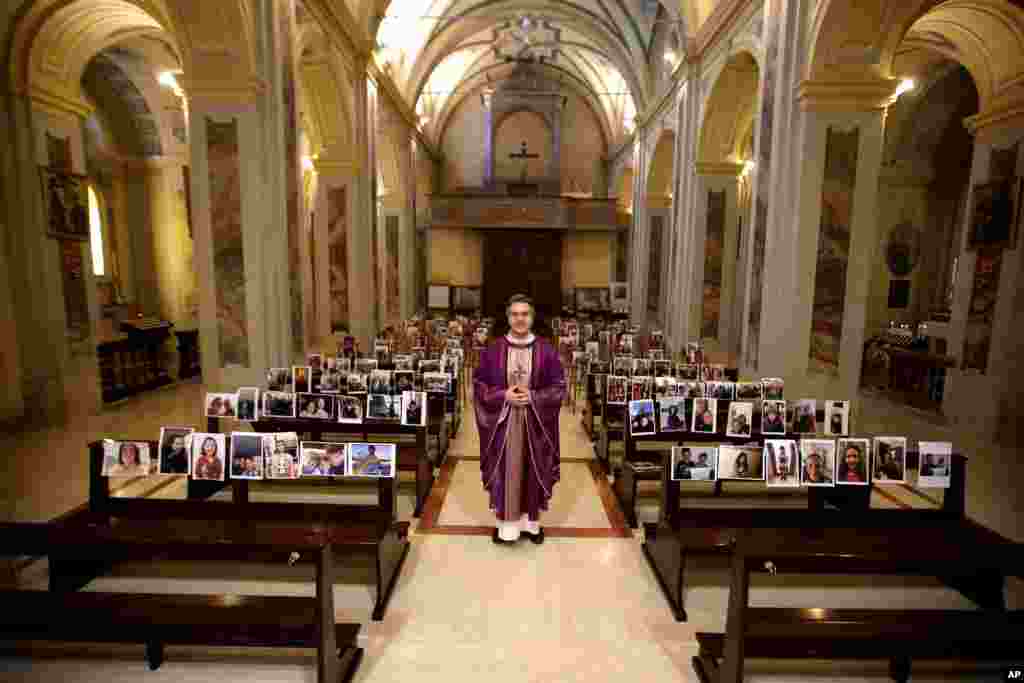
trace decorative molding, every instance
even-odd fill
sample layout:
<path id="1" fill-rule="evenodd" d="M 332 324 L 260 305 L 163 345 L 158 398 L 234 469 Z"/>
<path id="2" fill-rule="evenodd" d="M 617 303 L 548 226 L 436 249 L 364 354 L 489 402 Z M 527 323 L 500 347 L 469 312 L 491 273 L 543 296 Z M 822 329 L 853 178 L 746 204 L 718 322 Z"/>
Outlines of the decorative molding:
<path id="1" fill-rule="evenodd" d="M 1024 128 L 1024 102 L 993 110 L 982 111 L 964 119 L 964 123 L 970 133 L 978 137 L 986 137 L 1002 128 L 1013 128 L 1017 129 Z"/>
<path id="2" fill-rule="evenodd" d="M 797 98 L 802 109 L 806 111 L 827 111 L 846 112 L 883 110 L 892 104 L 894 95 L 900 79 L 850 80 L 824 81 L 804 80 L 799 84 Z"/>
<path id="3" fill-rule="evenodd" d="M 62 116 L 71 116 L 86 119 L 94 112 L 95 107 L 83 98 L 69 97 L 39 88 L 32 88 L 29 98 L 34 106 L 44 111 Z"/>
<path id="4" fill-rule="evenodd" d="M 268 89 L 266 82 L 262 79 L 253 77 L 244 82 L 234 79 L 202 79 L 184 74 L 179 76 L 179 83 L 186 94 L 190 107 L 205 106 L 210 107 L 248 105 L 255 103 Z"/>
<path id="5" fill-rule="evenodd" d="M 716 42 L 719 37 L 731 28 L 735 22 L 753 2 L 753 0 L 719 0 L 712 12 L 701 26 L 696 35 L 693 42 L 694 49 L 688 59 L 695 62 L 703 59 L 705 54 Z"/>
<path id="6" fill-rule="evenodd" d="M 717 176 L 738 176 L 744 171 L 744 165 L 740 163 L 728 162 L 695 162 L 695 170 L 698 175 Z"/>
<path id="7" fill-rule="evenodd" d="M 355 176 L 360 170 L 361 165 L 357 159 L 337 159 L 320 157 L 313 160 L 313 165 L 318 174 L 327 178 L 336 177 L 348 177 Z"/>

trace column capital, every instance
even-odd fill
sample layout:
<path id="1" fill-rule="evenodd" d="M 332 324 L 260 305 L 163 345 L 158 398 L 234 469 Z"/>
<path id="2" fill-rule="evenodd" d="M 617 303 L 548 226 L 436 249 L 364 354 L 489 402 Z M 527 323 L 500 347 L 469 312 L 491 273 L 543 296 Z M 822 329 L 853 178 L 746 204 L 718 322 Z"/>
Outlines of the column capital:
<path id="1" fill-rule="evenodd" d="M 360 165 L 358 159 L 342 158 L 338 156 L 325 156 L 321 155 L 313 159 L 313 165 L 318 175 L 324 178 L 347 178 L 355 176 L 360 171 Z"/>
<path id="2" fill-rule="evenodd" d="M 738 176 L 744 171 L 744 164 L 733 162 L 695 162 L 695 170 L 698 175 L 707 176 Z"/>
<path id="3" fill-rule="evenodd" d="M 185 92 L 191 108 L 246 107 L 258 100 L 268 89 L 266 82 L 262 79 L 254 77 L 244 80 L 213 78 L 199 78 L 182 75 L 178 77 L 182 88 Z"/>
<path id="4" fill-rule="evenodd" d="M 845 112 L 861 112 L 883 110 L 892 104 L 900 79 L 841 78 L 834 80 L 804 80 L 799 84 L 797 98 L 801 108 L 806 111 Z"/>

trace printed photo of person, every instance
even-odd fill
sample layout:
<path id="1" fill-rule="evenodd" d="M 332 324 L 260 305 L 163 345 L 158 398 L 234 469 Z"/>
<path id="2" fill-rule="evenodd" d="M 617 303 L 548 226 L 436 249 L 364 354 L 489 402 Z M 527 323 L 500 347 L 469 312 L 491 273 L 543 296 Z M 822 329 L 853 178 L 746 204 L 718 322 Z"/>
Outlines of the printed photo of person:
<path id="1" fill-rule="evenodd" d="M 796 442 L 788 440 L 778 440 L 770 439 L 765 441 L 766 480 L 767 486 L 780 487 L 798 487 L 800 482 L 798 476 L 798 461 Z"/>
<path id="2" fill-rule="evenodd" d="M 351 359 L 341 356 L 336 356 L 336 366 L 339 373 L 344 376 L 351 372 L 352 367 L 351 363 Z"/>
<path id="3" fill-rule="evenodd" d="M 267 391 L 292 392 L 291 376 L 291 372 L 289 368 L 270 368 L 267 372 Z"/>
<path id="4" fill-rule="evenodd" d="M 735 384 L 731 382 L 707 382 L 705 388 L 705 395 L 709 398 L 713 398 L 730 401 L 735 399 Z"/>
<path id="5" fill-rule="evenodd" d="M 366 414 L 368 418 L 384 420 L 399 420 L 400 398 L 389 394 L 372 394 L 368 394 Z"/>
<path id="6" fill-rule="evenodd" d="M 439 372 L 423 373 L 424 388 L 426 392 L 445 394 L 449 393 L 450 387 L 450 378 L 448 374 Z"/>
<path id="7" fill-rule="evenodd" d="M 683 381 L 678 383 L 678 387 L 677 390 L 682 397 L 691 399 L 700 398 L 704 398 L 705 396 L 703 383 L 698 381 Z"/>
<path id="8" fill-rule="evenodd" d="M 627 387 L 628 377 L 622 376 L 612 375 L 608 377 L 606 384 L 607 394 L 606 401 L 611 405 L 625 405 L 627 401 Z"/>
<path id="9" fill-rule="evenodd" d="M 252 422 L 258 419 L 259 389 L 254 387 L 243 387 L 238 389 L 237 398 L 237 419 L 241 421 L 247 421 Z"/>
<path id="10" fill-rule="evenodd" d="M 187 441 L 189 436 L 194 432 L 194 428 L 182 427 L 162 427 L 160 433 L 159 450 L 160 454 L 158 472 L 164 475 L 177 475 L 188 474 L 190 461 Z"/>
<path id="11" fill-rule="evenodd" d="M 249 432 L 233 432 L 231 436 L 230 475 L 231 479 L 240 479 L 257 480 L 262 479 L 262 468 L 263 450 L 262 445 L 264 434 Z"/>
<path id="12" fill-rule="evenodd" d="M 696 382 L 700 381 L 701 373 L 699 365 L 686 363 L 678 365 L 676 375 L 679 380 L 691 381 Z"/>
<path id="13" fill-rule="evenodd" d="M 654 416 L 654 404 L 652 399 L 644 399 L 642 400 L 632 400 L 629 404 L 630 426 L 630 434 L 634 436 L 654 435 L 656 431 Z"/>
<path id="14" fill-rule="evenodd" d="M 767 435 L 784 435 L 786 432 L 785 415 L 786 411 L 786 405 L 785 401 L 771 400 L 764 400 L 762 404 L 761 433 Z"/>
<path id="15" fill-rule="evenodd" d="M 371 372 L 369 384 L 369 393 L 378 394 L 388 394 L 392 393 L 392 375 L 391 371 L 383 370 L 375 370 Z"/>
<path id="16" fill-rule="evenodd" d="M 297 394 L 296 397 L 299 411 L 298 417 L 307 419 L 330 420 L 336 419 L 336 415 L 334 409 L 334 397 L 330 395 L 308 394 Z"/>
<path id="17" fill-rule="evenodd" d="M 735 385 L 735 396 L 736 400 L 760 401 L 762 398 L 762 385 L 758 382 L 737 382 Z"/>
<path id="18" fill-rule="evenodd" d="M 327 472 L 328 476 L 346 476 L 347 470 L 346 444 L 340 443 L 327 443 L 325 453 L 328 464 Z"/>
<path id="19" fill-rule="evenodd" d="M 652 360 L 640 358 L 635 358 L 633 365 L 633 376 L 647 376 L 651 375 L 652 369 Z"/>
<path id="20" fill-rule="evenodd" d="M 764 400 L 784 400 L 784 380 L 780 378 L 765 378 L 761 380 L 763 390 Z"/>
<path id="21" fill-rule="evenodd" d="M 949 488 L 951 483 L 952 443 L 948 442 L 919 442 L 919 459 L 918 486 L 928 488 Z"/>
<path id="22" fill-rule="evenodd" d="M 329 367 L 323 371 L 320 382 L 320 392 L 325 393 L 340 393 L 342 386 L 342 381 L 343 377 L 340 371 L 335 367 Z M 333 361 L 334 359 L 328 358 L 327 361 Z"/>
<path id="23" fill-rule="evenodd" d="M 298 435 L 294 432 L 283 432 L 264 436 L 264 459 L 266 464 L 266 479 L 297 479 L 300 475 L 299 444 Z"/>
<path id="24" fill-rule="evenodd" d="M 300 441 L 300 449 L 301 477 L 329 476 L 330 466 L 330 459 L 327 453 L 328 444 L 323 442 Z"/>
<path id="25" fill-rule="evenodd" d="M 672 447 L 671 478 L 675 480 L 704 481 L 715 481 L 716 475 L 718 451 L 716 447 L 690 445 Z"/>
<path id="26" fill-rule="evenodd" d="M 703 356 L 702 351 L 698 342 L 687 342 L 685 351 L 686 355 L 686 363 L 693 365 L 699 365 L 703 363 Z"/>
<path id="27" fill-rule="evenodd" d="M 751 435 L 753 416 L 753 403 L 746 401 L 732 401 L 729 406 L 726 435 L 732 437 L 748 437 Z"/>
<path id="28" fill-rule="evenodd" d="M 236 411 L 237 398 L 236 394 L 222 393 L 206 393 L 206 417 L 235 417 Z"/>
<path id="29" fill-rule="evenodd" d="M 225 477 L 226 440 L 225 434 L 193 433 L 192 438 L 192 451 L 191 478 L 198 480 L 209 480 L 224 481 Z"/>
<path id="30" fill-rule="evenodd" d="M 835 485 L 835 442 L 830 440 L 810 439 L 800 441 L 801 461 L 801 486 L 826 486 L 830 487 Z"/>
<path id="31" fill-rule="evenodd" d="M 293 366 L 292 371 L 292 384 L 294 393 L 309 393 L 311 390 L 311 368 L 307 366 Z"/>
<path id="32" fill-rule="evenodd" d="M 630 356 L 616 356 L 613 361 L 613 372 L 618 376 L 629 377 L 633 372 L 633 358 Z"/>
<path id="33" fill-rule="evenodd" d="M 659 426 L 659 431 L 664 432 L 682 432 L 687 430 L 687 423 L 685 411 L 685 399 L 677 397 L 663 398 L 658 400 Z"/>
<path id="34" fill-rule="evenodd" d="M 381 444 L 353 443 L 348 445 L 349 457 L 349 476 L 388 478 L 394 476 L 395 444 Z"/>
<path id="35" fill-rule="evenodd" d="M 672 377 L 673 375 L 673 363 L 669 360 L 655 360 L 653 363 L 653 371 L 655 376 Z"/>
<path id="36" fill-rule="evenodd" d="M 847 436 L 849 427 L 848 423 L 850 403 L 846 401 L 837 401 L 825 400 L 825 434 L 831 436 Z"/>
<path id="37" fill-rule="evenodd" d="M 414 381 L 415 373 L 411 371 L 402 371 L 396 370 L 393 374 L 393 383 L 396 393 L 403 393 L 407 391 L 413 391 L 415 383 Z"/>
<path id="38" fill-rule="evenodd" d="M 654 397 L 657 398 L 665 397 L 670 395 L 675 384 L 674 378 L 666 376 L 662 376 L 654 378 Z"/>
<path id="39" fill-rule="evenodd" d="M 693 400 L 692 426 L 691 427 L 692 431 L 703 433 L 714 433 L 717 429 L 717 400 L 712 398 L 698 398 Z"/>
<path id="40" fill-rule="evenodd" d="M 836 481 L 836 485 L 867 485 L 869 481 L 869 463 L 870 443 L 869 439 L 839 439 L 837 445 L 838 467 Z"/>
<path id="41" fill-rule="evenodd" d="M 261 415 L 267 418 L 294 418 L 296 409 L 295 404 L 295 394 L 286 392 L 266 391 L 262 393 L 262 406 Z"/>
<path id="42" fill-rule="evenodd" d="M 438 359 L 424 359 L 419 361 L 418 370 L 421 374 L 432 373 L 437 373 L 441 372 L 441 361 Z"/>
<path id="43" fill-rule="evenodd" d="M 363 404 L 359 397 L 351 396 L 340 396 L 338 399 L 338 422 L 343 423 L 358 424 L 362 422 L 363 412 Z"/>
<path id="44" fill-rule="evenodd" d="M 800 434 L 813 434 L 817 432 L 816 411 L 816 401 L 813 399 L 804 399 L 796 402 L 794 409 L 792 432 Z"/>
<path id="45" fill-rule="evenodd" d="M 368 376 L 361 373 L 350 373 L 347 377 L 347 392 L 350 394 L 363 394 L 367 392 Z"/>
<path id="46" fill-rule="evenodd" d="M 880 483 L 906 483 L 906 475 L 905 459 L 906 451 L 906 437 L 899 437 L 883 436 L 874 438 L 873 447 L 874 452 L 871 471 L 872 481 Z"/>
<path id="47" fill-rule="evenodd" d="M 108 440 L 103 441 L 104 457 L 101 475 L 109 477 L 136 477 L 147 476 L 153 473 L 153 469 L 150 457 L 150 448 L 147 442 L 120 441 Z"/>
<path id="48" fill-rule="evenodd" d="M 402 392 L 401 424 L 408 426 L 426 426 L 427 422 L 427 396 L 425 392 L 416 392 L 409 390 Z"/>
<path id="49" fill-rule="evenodd" d="M 718 465 L 720 470 L 718 479 L 763 480 L 764 476 L 762 449 L 755 447 L 743 447 L 727 445 L 721 445 L 719 449 Z"/>

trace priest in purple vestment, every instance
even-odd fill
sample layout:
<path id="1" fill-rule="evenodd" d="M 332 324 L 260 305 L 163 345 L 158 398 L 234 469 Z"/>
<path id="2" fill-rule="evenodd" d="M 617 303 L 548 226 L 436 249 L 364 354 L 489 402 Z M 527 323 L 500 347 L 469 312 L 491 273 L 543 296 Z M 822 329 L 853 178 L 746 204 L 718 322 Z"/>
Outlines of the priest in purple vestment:
<path id="1" fill-rule="evenodd" d="M 543 543 L 544 535 L 539 523 L 541 511 L 546 510 L 555 484 L 560 479 L 559 414 L 566 388 L 563 369 L 557 352 L 550 343 L 533 335 L 534 308 L 530 299 L 522 294 L 510 298 L 507 308 L 510 332 L 482 351 L 474 377 L 474 404 L 481 445 L 481 467 L 483 484 L 490 496 L 490 506 L 498 520 L 492 538 L 495 543 L 514 543 L 522 533 L 535 543 Z"/>

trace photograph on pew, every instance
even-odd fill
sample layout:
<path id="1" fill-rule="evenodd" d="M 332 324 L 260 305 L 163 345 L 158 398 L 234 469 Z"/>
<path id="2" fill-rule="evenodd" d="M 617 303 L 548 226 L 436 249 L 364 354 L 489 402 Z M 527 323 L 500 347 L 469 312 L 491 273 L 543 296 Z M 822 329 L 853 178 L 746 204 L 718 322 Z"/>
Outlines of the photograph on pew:
<path id="1" fill-rule="evenodd" d="M 680 432 L 685 432 L 687 429 L 686 400 L 679 397 L 667 397 L 658 399 L 658 411 L 659 419 L 658 430 L 663 433 Z"/>
<path id="2" fill-rule="evenodd" d="M 413 391 L 415 386 L 415 372 L 408 370 L 395 370 L 392 376 L 395 393 L 400 394 L 409 391 Z"/>
<path id="3" fill-rule="evenodd" d="M 763 378 L 761 382 L 763 390 L 763 395 L 765 400 L 784 400 L 784 380 L 780 378 Z"/>
<path id="4" fill-rule="evenodd" d="M 849 432 L 849 419 L 850 403 L 846 401 L 825 400 L 824 428 L 825 434 L 829 436 L 848 436 Z"/>
<path id="5" fill-rule="evenodd" d="M 300 475 L 299 444 L 298 435 L 294 432 L 281 432 L 273 434 L 264 435 L 263 444 L 265 467 L 265 478 L 270 479 L 298 479 Z"/>
<path id="6" fill-rule="evenodd" d="M 610 374 L 610 365 L 608 361 L 599 359 L 597 360 L 592 360 L 590 365 L 589 372 L 592 374 L 597 374 L 606 375 Z"/>
<path id="7" fill-rule="evenodd" d="M 762 386 L 759 382 L 737 382 L 735 385 L 735 400 L 758 401 L 762 400 L 763 391 Z"/>
<path id="8" fill-rule="evenodd" d="M 240 387 L 237 393 L 237 419 L 241 421 L 254 422 L 258 419 L 259 388 L 253 387 Z"/>
<path id="9" fill-rule="evenodd" d="M 605 394 L 605 386 L 608 375 L 606 374 L 599 374 L 591 373 L 591 377 L 593 378 L 593 390 L 597 396 L 601 396 Z"/>
<path id="10" fill-rule="evenodd" d="M 426 392 L 418 392 L 407 390 L 402 393 L 401 398 L 401 425 L 408 426 L 424 427 L 427 423 L 427 397 Z"/>
<path id="11" fill-rule="evenodd" d="M 311 390 L 311 369 L 307 366 L 292 366 L 292 387 L 294 393 L 309 393 Z"/>
<path id="12" fill-rule="evenodd" d="M 401 355 L 395 355 L 393 359 L 394 371 L 410 372 L 415 372 L 413 355 L 403 354 Z"/>
<path id="13" fill-rule="evenodd" d="M 196 432 L 191 435 L 191 452 L 192 456 L 190 473 L 193 480 L 202 480 L 225 481 L 226 465 L 226 439 L 224 434 L 202 433 Z"/>
<path id="14" fill-rule="evenodd" d="M 883 484 L 892 483 L 907 483 L 906 460 L 906 437 L 880 436 L 873 439 L 873 451 L 871 471 L 872 481 Z"/>
<path id="15" fill-rule="evenodd" d="M 267 391 L 292 392 L 291 375 L 291 370 L 288 368 L 270 368 L 267 372 Z"/>
<path id="16" fill-rule="evenodd" d="M 346 444 L 340 443 L 300 441 L 301 477 L 329 476 L 346 476 Z"/>
<path id="17" fill-rule="evenodd" d="M 419 361 L 418 370 L 421 374 L 433 373 L 437 373 L 441 372 L 441 363 L 440 359 L 423 359 Z"/>
<path id="18" fill-rule="evenodd" d="M 761 433 L 764 435 L 786 435 L 786 402 L 781 400 L 766 400 L 762 402 L 761 421 Z"/>
<path id="19" fill-rule="evenodd" d="M 761 447 L 747 446 L 720 445 L 718 451 L 718 479 L 749 480 L 764 480 L 763 456 Z"/>
<path id="20" fill-rule="evenodd" d="M 676 376 L 678 380 L 693 381 L 700 381 L 701 372 L 700 370 L 700 366 L 695 364 L 684 363 L 677 366 Z"/>
<path id="21" fill-rule="evenodd" d="M 656 376 L 673 376 L 673 364 L 671 360 L 663 359 L 653 361 L 653 371 Z"/>
<path id="22" fill-rule="evenodd" d="M 802 399 L 798 401 L 788 403 L 788 422 L 790 426 L 788 430 L 790 433 L 801 434 L 813 434 L 817 432 L 816 400 L 812 399 Z"/>
<path id="23" fill-rule="evenodd" d="M 831 487 L 835 485 L 835 467 L 836 445 L 835 441 L 818 439 L 805 439 L 800 442 L 801 462 L 801 486 L 826 486 Z"/>
<path id="24" fill-rule="evenodd" d="M 207 393 L 205 398 L 206 414 L 207 417 L 234 417 L 236 414 L 237 398 L 236 394 L 226 393 Z"/>
<path id="25" fill-rule="evenodd" d="M 387 370 L 375 370 L 370 373 L 368 392 L 372 394 L 392 394 L 392 372 Z"/>
<path id="26" fill-rule="evenodd" d="M 354 372 L 348 374 L 346 384 L 348 394 L 363 394 L 367 393 L 368 383 L 368 375 L 362 373 Z"/>
<path id="27" fill-rule="evenodd" d="M 722 364 L 707 364 L 702 366 L 702 379 L 706 382 L 721 382 L 725 380 L 725 373 L 726 367 Z"/>
<path id="28" fill-rule="evenodd" d="M 374 394 L 370 393 L 367 398 L 367 405 L 366 414 L 368 418 L 382 420 L 398 420 L 400 416 L 401 400 L 401 396 L 394 396 L 390 394 Z"/>
<path id="29" fill-rule="evenodd" d="M 691 428 L 693 432 L 708 433 L 715 433 L 717 430 L 717 400 L 713 398 L 694 398 L 693 402 L 692 423 Z"/>
<path id="30" fill-rule="evenodd" d="M 606 400 L 609 405 L 625 405 L 627 401 L 627 387 L 629 378 L 625 376 L 611 375 L 607 377 L 606 390 Z"/>
<path id="31" fill-rule="evenodd" d="M 258 480 L 263 478 L 263 434 L 250 432 L 233 432 L 230 437 L 230 478 L 237 479 Z"/>
<path id="32" fill-rule="evenodd" d="M 792 440 L 772 439 L 766 439 L 764 448 L 766 484 L 770 487 L 799 487 L 798 465 L 799 461 L 797 442 Z"/>
<path id="33" fill-rule="evenodd" d="M 359 477 L 388 478 L 395 476 L 395 458 L 396 444 L 350 443 L 348 447 L 348 475 Z"/>
<path id="34" fill-rule="evenodd" d="M 684 398 L 690 399 L 701 398 L 705 398 L 704 387 L 704 383 L 697 381 L 683 381 L 677 383 L 676 394 Z"/>
<path id="35" fill-rule="evenodd" d="M 650 376 L 652 372 L 652 362 L 650 359 L 638 358 L 634 358 L 633 363 L 633 376 Z"/>
<path id="36" fill-rule="evenodd" d="M 687 342 L 685 351 L 686 357 L 686 362 L 691 365 L 701 365 L 703 362 L 703 354 L 699 342 Z"/>
<path id="37" fill-rule="evenodd" d="M 336 363 L 337 369 L 342 376 L 344 376 L 351 372 L 352 366 L 351 359 L 340 355 L 336 357 Z"/>
<path id="38" fill-rule="evenodd" d="M 663 376 L 656 376 L 654 382 L 654 398 L 660 398 L 670 396 L 674 391 L 675 381 L 673 377 Z"/>
<path id="39" fill-rule="evenodd" d="M 355 360 L 354 367 L 354 371 L 361 374 L 368 375 L 374 370 L 378 369 L 378 362 L 376 358 L 359 358 Z"/>
<path id="40" fill-rule="evenodd" d="M 718 467 L 718 448 L 713 446 L 700 445 L 684 446 L 673 446 L 671 454 L 671 479 L 675 481 L 715 481 Z"/>
<path id="41" fill-rule="evenodd" d="M 306 419 L 329 420 L 336 420 L 334 396 L 327 394 L 296 394 L 297 417 Z"/>
<path id="42" fill-rule="evenodd" d="M 726 436 L 733 437 L 747 437 L 751 436 L 753 420 L 753 413 L 754 403 L 747 401 L 733 401 L 729 404 L 726 431 Z"/>
<path id="43" fill-rule="evenodd" d="M 261 415 L 266 418 L 294 418 L 296 415 L 296 407 L 295 394 L 287 392 L 269 391 L 262 392 L 262 404 Z"/>
<path id="44" fill-rule="evenodd" d="M 630 400 L 634 401 L 653 397 L 654 382 L 654 378 L 650 376 L 638 376 L 631 377 L 630 384 Z"/>
<path id="45" fill-rule="evenodd" d="M 870 461 L 870 440 L 862 438 L 845 438 L 837 440 L 837 456 L 838 460 L 836 485 L 868 485 L 870 481 L 869 477 Z"/>
<path id="46" fill-rule="evenodd" d="M 705 383 L 704 394 L 707 398 L 712 398 L 721 400 L 730 401 L 734 399 L 734 393 L 735 385 L 731 382 L 710 381 Z"/>
<path id="47" fill-rule="evenodd" d="M 336 394 L 341 392 L 343 379 L 344 375 L 337 368 L 335 363 L 332 363 L 332 367 L 324 368 L 319 385 L 319 391 L 322 393 Z M 335 361 L 331 357 L 326 361 Z"/>
<path id="48" fill-rule="evenodd" d="M 190 427 L 162 427 L 160 432 L 158 473 L 164 475 L 187 475 L 189 471 L 189 464 L 190 460 L 188 448 L 190 436 L 195 430 Z"/>
<path id="49" fill-rule="evenodd" d="M 323 368 L 323 358 L 321 353 L 309 353 L 307 356 L 307 367 L 313 372 L 320 372 Z"/>
<path id="50" fill-rule="evenodd" d="M 650 399 L 642 399 L 640 400 L 631 400 L 629 404 L 629 416 L 630 434 L 633 436 L 639 436 L 654 435 L 656 432 L 656 426 L 654 414 L 654 401 Z"/>
<path id="51" fill-rule="evenodd" d="M 633 357 L 620 355 L 614 358 L 613 363 L 613 373 L 618 376 L 626 377 L 631 375 L 633 371 Z"/>
<path id="52" fill-rule="evenodd" d="M 439 372 L 428 372 L 423 374 L 424 390 L 430 393 L 448 394 L 450 390 L 450 384 L 451 378 L 447 373 Z"/>
<path id="53" fill-rule="evenodd" d="M 919 442 L 918 446 L 919 456 L 919 468 L 917 486 L 927 488 L 950 488 L 951 482 L 952 442 Z"/>
<path id="54" fill-rule="evenodd" d="M 149 444 L 145 442 L 125 441 L 117 441 L 105 438 L 103 442 L 104 457 L 101 472 L 103 476 L 112 477 L 129 477 L 148 476 L 154 472 L 156 463 L 151 460 Z"/>

